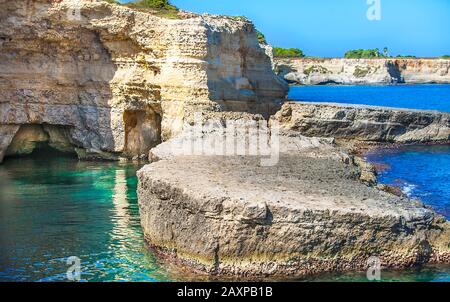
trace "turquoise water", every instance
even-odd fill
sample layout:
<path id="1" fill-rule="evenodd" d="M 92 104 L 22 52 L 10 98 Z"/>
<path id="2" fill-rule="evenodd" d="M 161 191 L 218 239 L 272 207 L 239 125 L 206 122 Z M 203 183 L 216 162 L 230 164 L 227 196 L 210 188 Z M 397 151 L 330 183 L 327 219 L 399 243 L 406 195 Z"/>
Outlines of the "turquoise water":
<path id="1" fill-rule="evenodd" d="M 391 86 L 294 86 L 290 88 L 289 98 L 294 100 L 314 102 L 328 102 L 371 105 L 404 108 L 430 110 L 436 110 L 450 112 L 450 85 L 393 85 Z"/>
<path id="2" fill-rule="evenodd" d="M 173 279 L 171 273 L 160 265 L 152 253 L 146 249 L 140 225 L 136 192 L 137 179 L 136 172 L 138 165 L 121 165 L 116 163 L 80 162 L 76 159 L 52 155 L 34 158 L 8 158 L 0 168 L 0 281 L 66 281 L 66 271 L 71 266 L 66 263 L 68 257 L 77 256 L 81 262 L 81 281 L 164 281 Z"/>

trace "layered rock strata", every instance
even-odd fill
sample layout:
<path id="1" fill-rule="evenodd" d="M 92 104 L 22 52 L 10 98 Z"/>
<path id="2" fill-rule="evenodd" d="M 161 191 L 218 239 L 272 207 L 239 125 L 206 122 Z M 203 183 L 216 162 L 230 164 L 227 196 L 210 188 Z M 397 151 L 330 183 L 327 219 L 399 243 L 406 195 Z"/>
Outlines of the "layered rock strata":
<path id="1" fill-rule="evenodd" d="M 398 109 L 368 106 L 335 104 L 317 103 L 288 102 L 283 105 L 282 109 L 271 118 L 272 122 L 277 122 L 284 131 L 293 131 L 306 136 L 332 137 L 353 140 L 383 142 L 414 143 L 445 142 L 450 141 L 450 114 L 442 112 Z"/>
<path id="2" fill-rule="evenodd" d="M 285 80 L 293 84 L 304 85 L 337 84 L 382 84 L 405 83 L 411 84 L 426 83 L 450 83 L 450 60 L 446 59 L 337 59 L 315 59 L 306 58 L 302 59 L 275 59 L 275 69 L 279 75 L 284 77 Z"/>
<path id="3" fill-rule="evenodd" d="M 147 153 L 150 148 L 180 132 L 184 123 L 197 111 L 249 111 L 267 116 L 277 110 L 287 91 L 287 85 L 272 72 L 270 59 L 259 45 L 253 24 L 241 19 L 206 15 L 180 14 L 179 19 L 164 19 L 150 12 L 136 11 L 123 6 L 110 4 L 104 1 L 51 1 L 47 0 L 27 1 L 12 1 L 0 0 L 0 125 L 1 136 L 0 154 L 16 154 L 30 151 L 13 149 L 6 151 L 16 128 L 26 125 L 20 132 L 32 142 L 42 139 L 35 130 L 44 125 L 55 126 L 81 157 L 131 157 Z"/>

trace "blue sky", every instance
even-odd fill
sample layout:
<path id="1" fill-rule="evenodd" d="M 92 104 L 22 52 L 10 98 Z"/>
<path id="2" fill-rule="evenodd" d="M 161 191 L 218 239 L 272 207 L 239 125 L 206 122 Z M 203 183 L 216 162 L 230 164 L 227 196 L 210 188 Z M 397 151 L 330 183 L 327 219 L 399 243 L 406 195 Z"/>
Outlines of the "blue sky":
<path id="1" fill-rule="evenodd" d="M 379 48 L 388 47 L 391 55 L 439 56 L 450 53 L 450 0 L 381 0 L 381 21 L 369 21 L 366 15 L 369 8 L 366 0 L 172 0 L 171 3 L 182 9 L 200 13 L 209 13 L 231 15 L 244 15 L 251 19 L 259 30 L 263 32 L 270 44 L 282 47 L 294 47 L 302 49 L 307 55 L 329 57 L 341 57 L 348 49 L 367 48 Z"/>

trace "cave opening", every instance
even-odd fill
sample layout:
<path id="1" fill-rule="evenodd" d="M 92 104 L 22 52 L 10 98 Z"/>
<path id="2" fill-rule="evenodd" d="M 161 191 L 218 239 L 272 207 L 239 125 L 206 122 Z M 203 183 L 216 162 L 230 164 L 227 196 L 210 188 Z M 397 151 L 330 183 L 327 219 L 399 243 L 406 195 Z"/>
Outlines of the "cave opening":
<path id="1" fill-rule="evenodd" d="M 125 146 L 124 151 L 129 157 L 138 156 L 147 156 L 150 149 L 154 148 L 162 142 L 161 135 L 161 125 L 162 121 L 161 114 L 156 110 L 152 108 L 147 108 L 144 110 L 126 110 L 123 115 L 123 118 L 125 126 Z"/>
<path id="2" fill-rule="evenodd" d="M 37 144 L 33 151 L 29 154 L 23 155 L 14 155 L 17 157 L 22 157 L 24 156 L 37 159 L 41 158 L 45 159 L 46 158 L 69 158 L 78 159 L 78 156 L 76 152 L 64 152 L 54 148 L 54 147 L 50 146 L 48 142 L 42 142 Z"/>
<path id="3" fill-rule="evenodd" d="M 71 142 L 69 134 L 70 128 L 65 126 L 37 124 L 27 124 L 20 127 L 11 142 L 6 151 L 6 158 L 22 157 L 43 158 L 57 157 L 78 158 L 75 145 Z"/>

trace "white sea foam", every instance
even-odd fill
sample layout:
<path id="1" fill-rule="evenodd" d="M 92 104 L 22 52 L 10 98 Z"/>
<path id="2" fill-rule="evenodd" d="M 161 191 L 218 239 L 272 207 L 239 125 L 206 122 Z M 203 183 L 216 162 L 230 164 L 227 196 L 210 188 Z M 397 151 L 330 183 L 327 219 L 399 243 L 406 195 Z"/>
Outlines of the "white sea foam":
<path id="1" fill-rule="evenodd" d="M 413 195 L 413 191 L 415 190 L 417 186 L 412 184 L 405 183 L 402 188 L 402 191 L 406 196 L 411 197 Z"/>

